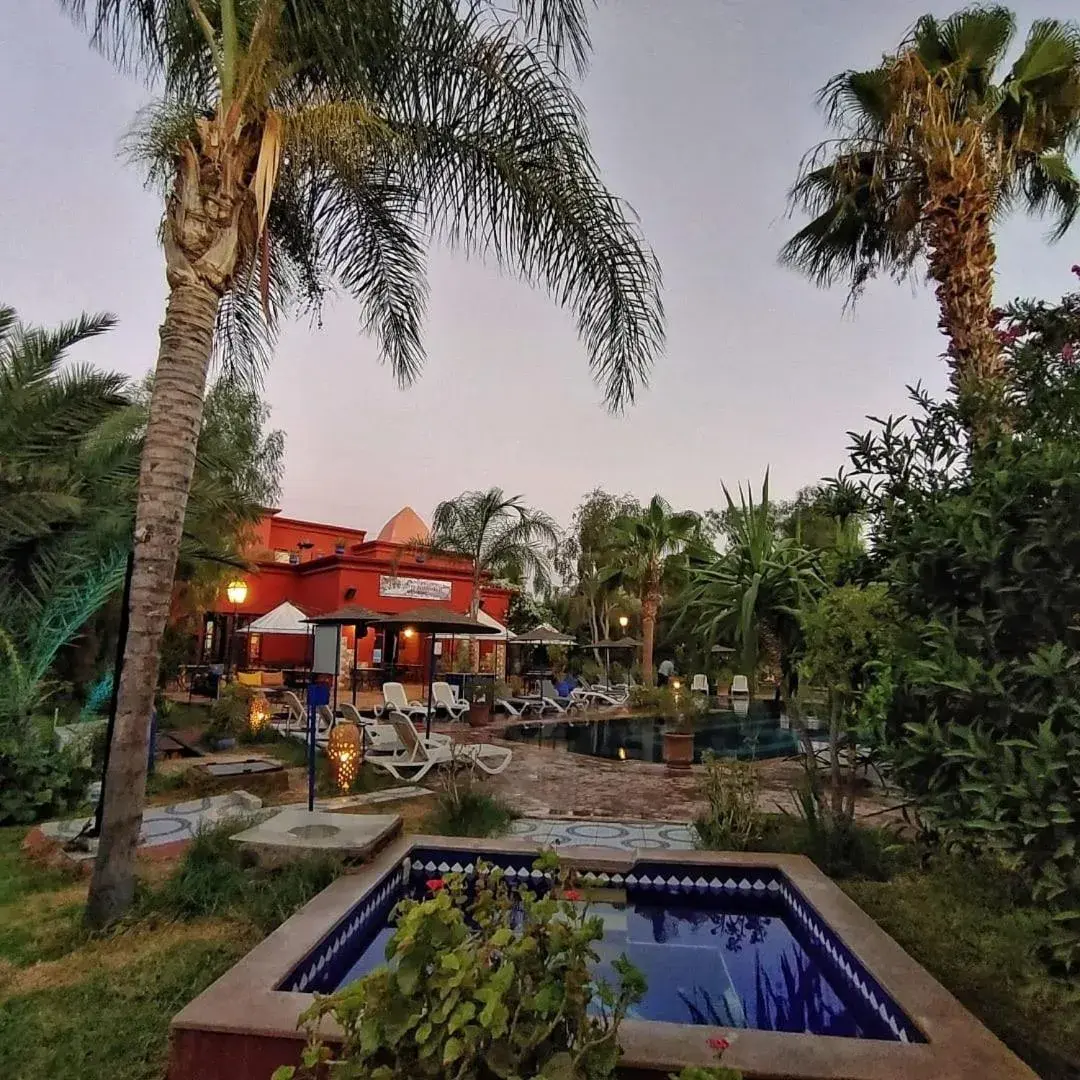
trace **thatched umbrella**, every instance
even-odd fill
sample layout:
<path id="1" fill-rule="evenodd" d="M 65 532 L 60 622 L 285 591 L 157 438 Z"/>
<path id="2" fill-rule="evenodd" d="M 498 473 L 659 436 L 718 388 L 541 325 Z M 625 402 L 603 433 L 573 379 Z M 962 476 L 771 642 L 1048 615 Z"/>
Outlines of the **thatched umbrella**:
<path id="1" fill-rule="evenodd" d="M 614 640 L 604 640 L 590 644 L 584 647 L 605 652 L 605 674 L 606 680 L 610 685 L 610 651 L 621 649 L 635 649 L 641 646 L 642 642 L 629 636 L 624 636 L 623 638 Z"/>

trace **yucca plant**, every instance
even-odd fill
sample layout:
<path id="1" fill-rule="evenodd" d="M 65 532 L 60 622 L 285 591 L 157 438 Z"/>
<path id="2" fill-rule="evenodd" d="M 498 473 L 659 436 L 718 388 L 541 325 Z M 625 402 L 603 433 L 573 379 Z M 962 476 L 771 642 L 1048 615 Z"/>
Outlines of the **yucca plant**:
<path id="1" fill-rule="evenodd" d="M 1051 18 L 1036 21 L 1012 67 L 998 74 L 1016 31 L 1014 14 L 1003 6 L 975 6 L 941 20 L 929 14 L 920 18 L 898 48 L 872 70 L 843 72 L 829 81 L 819 95 L 836 135 L 807 154 L 790 203 L 813 217 L 783 248 L 782 259 L 824 285 L 846 280 L 854 298 L 878 272 L 903 278 L 923 267 L 935 285 L 942 331 L 947 335 L 949 374 L 970 428 L 985 434 L 1000 414 L 1006 372 L 994 318 L 994 222 L 1014 208 L 1052 217 L 1054 238 L 1064 235 L 1080 207 L 1080 184 L 1070 159 L 1080 137 L 1080 27 Z"/>
<path id="2" fill-rule="evenodd" d="M 145 778 L 145 732 L 191 478 L 207 373 L 215 341 L 228 355 L 266 356 L 262 327 L 295 301 L 315 306 L 334 284 L 360 303 L 362 328 L 374 334 L 399 380 L 407 384 L 421 367 L 427 252 L 432 240 L 484 257 L 548 289 L 572 314 L 606 398 L 615 406 L 630 400 L 662 344 L 658 268 L 625 207 L 600 181 L 585 130 L 582 109 L 561 64 L 566 56 L 582 65 L 588 50 L 585 0 L 462 0 L 60 0 L 111 57 L 146 74 L 163 93 L 131 144 L 166 192 L 162 232 L 169 296 L 164 317 L 138 495 L 130 635 L 122 678 L 103 832 L 90 893 L 87 919 L 96 926 L 113 920 L 129 905 Z"/>

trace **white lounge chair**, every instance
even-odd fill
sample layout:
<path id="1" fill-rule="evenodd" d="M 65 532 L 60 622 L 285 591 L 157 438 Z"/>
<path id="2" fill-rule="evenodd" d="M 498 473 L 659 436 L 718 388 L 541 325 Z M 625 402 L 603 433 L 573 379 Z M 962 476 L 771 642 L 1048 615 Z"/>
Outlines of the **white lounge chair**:
<path id="1" fill-rule="evenodd" d="M 511 761 L 512 750 L 491 744 L 435 743 L 423 739 L 408 716 L 394 711 L 390 721 L 404 749 L 392 755 L 376 754 L 369 759 L 371 764 L 387 772 L 396 779 L 405 782 L 416 783 L 437 766 L 464 763 L 474 764 L 483 771 L 492 775 L 502 772 Z"/>
<path id="2" fill-rule="evenodd" d="M 315 740 L 318 747 L 325 748 L 331 733 L 338 721 L 333 711 L 327 705 L 319 705 L 316 710 L 316 725 Z M 295 727 L 287 732 L 288 736 L 306 744 L 308 738 L 307 719 L 305 715 L 303 723 L 299 728 Z"/>
<path id="3" fill-rule="evenodd" d="M 708 696 L 709 690 L 709 684 L 706 674 L 700 673 L 693 676 L 690 689 L 692 693 L 702 693 Z"/>
<path id="4" fill-rule="evenodd" d="M 470 710 L 470 702 L 457 699 L 450 684 L 444 681 L 437 681 L 432 683 L 432 693 L 435 710 L 443 710 L 454 720 L 459 720 Z"/>
<path id="5" fill-rule="evenodd" d="M 307 724 L 307 713 L 304 705 L 298 696 L 292 691 L 286 690 L 281 693 L 280 700 L 286 710 L 284 717 L 280 715 L 272 721 L 271 726 L 282 735 L 289 736 L 295 728 L 305 729 Z"/>
<path id="6" fill-rule="evenodd" d="M 629 696 L 629 692 L 614 688 L 610 689 L 593 686 L 583 682 L 571 692 L 571 696 L 588 707 L 603 707 L 610 708 L 625 704 Z"/>
<path id="7" fill-rule="evenodd" d="M 749 701 L 750 695 L 748 680 L 745 675 L 733 675 L 730 691 L 730 696 L 733 701 L 739 699 Z"/>
<path id="8" fill-rule="evenodd" d="M 383 705 L 376 710 L 378 715 L 386 717 L 395 713 L 400 713 L 412 719 L 427 719 L 427 708 L 424 703 L 417 701 L 409 701 L 402 683 L 398 682 L 387 682 L 382 686 Z"/>

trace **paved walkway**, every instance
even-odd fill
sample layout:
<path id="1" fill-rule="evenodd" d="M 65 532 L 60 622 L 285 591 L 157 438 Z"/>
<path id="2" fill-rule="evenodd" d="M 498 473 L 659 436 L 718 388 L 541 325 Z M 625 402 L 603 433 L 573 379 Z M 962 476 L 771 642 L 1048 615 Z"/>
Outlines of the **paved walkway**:
<path id="1" fill-rule="evenodd" d="M 693 850 L 697 836 L 691 826 L 680 824 L 640 823 L 620 821 L 591 821 L 522 818 L 514 822 L 510 830 L 510 835 L 534 840 L 545 845 L 562 848 L 583 846 L 596 847 L 608 847 L 623 851 L 648 850 Z"/>

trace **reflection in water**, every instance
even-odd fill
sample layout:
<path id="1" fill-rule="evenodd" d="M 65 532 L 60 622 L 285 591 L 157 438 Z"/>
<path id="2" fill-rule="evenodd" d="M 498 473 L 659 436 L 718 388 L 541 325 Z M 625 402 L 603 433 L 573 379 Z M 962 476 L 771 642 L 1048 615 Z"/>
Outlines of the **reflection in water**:
<path id="1" fill-rule="evenodd" d="M 663 761 L 663 736 L 665 721 L 652 717 L 625 717 L 565 723 L 532 723 L 510 725 L 503 731 L 506 738 L 569 750 L 574 753 L 617 760 L 631 759 L 658 762 Z M 710 750 L 719 755 L 746 758 L 764 758 L 787 755 L 798 750 L 797 737 L 779 718 L 768 716 L 756 703 L 748 715 L 738 715 L 733 711 L 703 713 L 694 719 L 694 760 L 700 762 L 703 751 Z"/>

